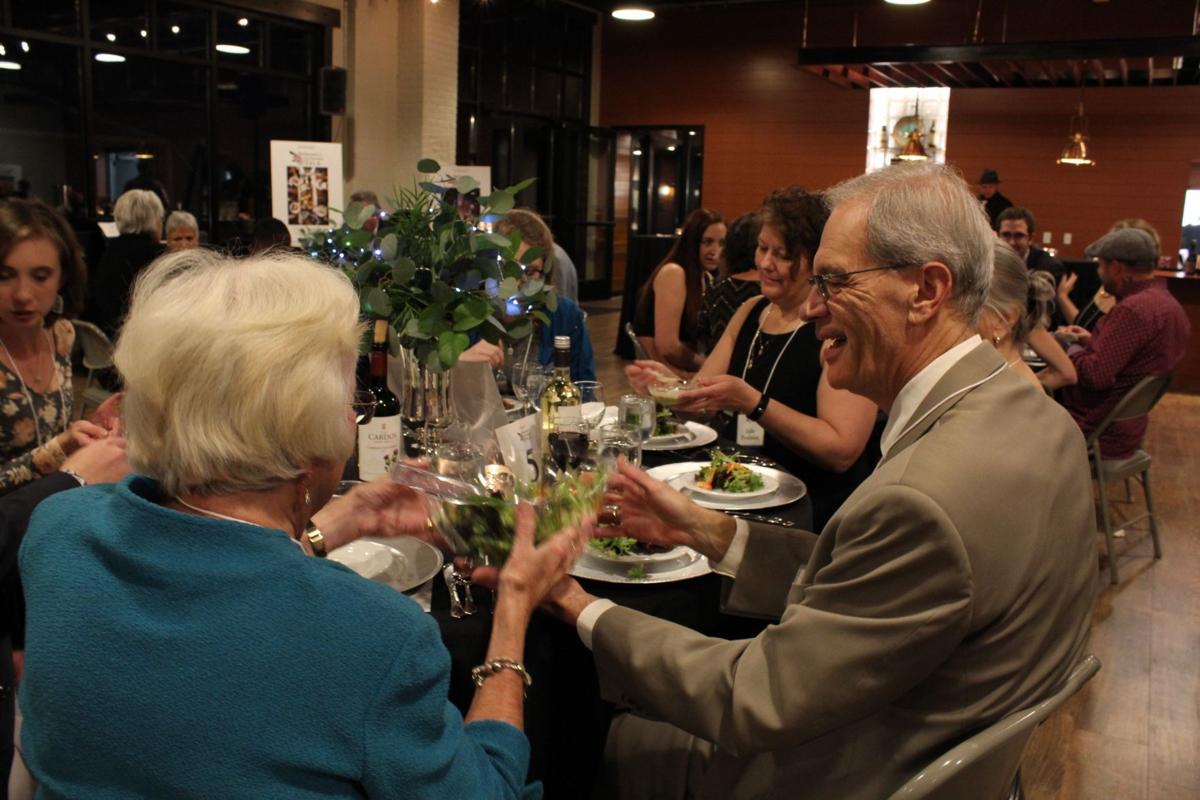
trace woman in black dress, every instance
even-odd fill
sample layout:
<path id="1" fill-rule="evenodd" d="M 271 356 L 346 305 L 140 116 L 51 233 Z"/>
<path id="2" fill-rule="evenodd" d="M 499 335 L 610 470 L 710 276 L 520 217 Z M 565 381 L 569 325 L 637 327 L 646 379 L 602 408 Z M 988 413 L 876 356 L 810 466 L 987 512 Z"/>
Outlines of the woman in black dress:
<path id="1" fill-rule="evenodd" d="M 813 504 L 814 528 L 818 532 L 879 459 L 877 407 L 868 399 L 831 387 L 824 377 L 819 355 L 824 344 L 816 335 L 814 327 L 802 318 L 802 309 L 808 294 L 812 263 L 828 213 L 820 196 L 795 186 L 773 192 L 764 201 L 756 258 L 763 295 L 746 301 L 737 311 L 718 344 L 697 374 L 701 387 L 681 395 L 680 411 L 702 413 L 728 411 L 737 415 L 736 428 L 742 429 L 741 441 L 749 441 L 750 422 L 763 426 L 763 452 L 806 483 Z M 626 369 L 631 381 L 639 388 L 648 384 L 665 368 L 652 362 L 640 362 Z"/>
<path id="2" fill-rule="evenodd" d="M 681 235 L 663 261 L 651 274 L 639 292 L 633 323 L 636 335 L 653 360 L 666 364 L 675 375 L 690 377 L 705 362 L 701 352 L 698 319 L 701 303 L 708 284 L 710 270 L 719 266 L 723 259 L 726 227 L 720 213 L 706 209 L 698 209 L 690 214 L 684 224 Z"/>

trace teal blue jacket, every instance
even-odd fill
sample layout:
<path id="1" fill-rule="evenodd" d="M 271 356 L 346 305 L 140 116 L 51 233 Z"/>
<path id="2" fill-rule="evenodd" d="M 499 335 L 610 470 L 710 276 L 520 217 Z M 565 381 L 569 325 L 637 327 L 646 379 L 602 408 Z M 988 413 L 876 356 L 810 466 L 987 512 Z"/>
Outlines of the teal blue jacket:
<path id="1" fill-rule="evenodd" d="M 447 696 L 450 661 L 435 623 L 409 598 L 326 560 L 307 557 L 283 531 L 174 512 L 158 504 L 160 488 L 147 478 L 132 477 L 119 484 L 72 490 L 40 504 L 20 550 L 19 562 L 28 605 L 26 673 L 19 695 L 24 715 L 21 749 L 47 798 L 402 798 L 521 798 L 529 757 L 527 739 L 515 726 L 493 721 L 465 724 Z"/>

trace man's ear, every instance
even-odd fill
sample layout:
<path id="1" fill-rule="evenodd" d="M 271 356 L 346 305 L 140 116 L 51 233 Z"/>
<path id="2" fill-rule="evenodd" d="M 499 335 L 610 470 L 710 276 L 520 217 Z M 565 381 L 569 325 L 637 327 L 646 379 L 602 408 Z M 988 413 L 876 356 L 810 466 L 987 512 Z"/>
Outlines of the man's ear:
<path id="1" fill-rule="evenodd" d="M 916 291 L 909 310 L 909 320 L 918 324 L 930 321 L 949 298 L 953 288 L 953 276 L 950 268 L 941 262 L 931 261 L 921 265 Z"/>

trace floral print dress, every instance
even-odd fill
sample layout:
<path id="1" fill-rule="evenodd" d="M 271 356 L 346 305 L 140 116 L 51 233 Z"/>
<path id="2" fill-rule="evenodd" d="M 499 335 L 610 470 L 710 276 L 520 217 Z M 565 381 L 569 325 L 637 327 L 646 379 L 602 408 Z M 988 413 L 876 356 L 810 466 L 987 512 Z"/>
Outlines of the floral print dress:
<path id="1" fill-rule="evenodd" d="M 46 393 L 24 390 L 21 380 L 9 366 L 0 363 L 0 379 L 3 383 L 0 393 L 0 494 L 5 494 L 22 485 L 58 470 L 65 457 L 57 444 L 50 444 L 52 438 L 66 430 L 72 411 L 72 371 L 70 357 L 75 335 L 74 328 L 67 319 L 58 319 L 49 330 L 54 353 L 55 377 Z"/>

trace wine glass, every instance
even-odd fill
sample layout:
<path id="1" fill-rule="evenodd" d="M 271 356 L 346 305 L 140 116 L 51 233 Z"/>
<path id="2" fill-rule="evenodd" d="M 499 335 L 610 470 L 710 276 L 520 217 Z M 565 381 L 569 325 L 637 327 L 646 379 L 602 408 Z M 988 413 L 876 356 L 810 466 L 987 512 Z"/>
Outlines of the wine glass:
<path id="1" fill-rule="evenodd" d="M 589 445 L 588 426 L 581 420 L 560 420 L 555 428 L 548 434 L 549 462 L 561 473 L 579 470 L 587 466 Z"/>
<path id="2" fill-rule="evenodd" d="M 551 371 L 540 364 L 535 363 L 529 365 L 526 369 L 526 377 L 525 382 L 528 403 L 536 410 L 540 405 L 542 395 L 551 377 Z"/>
<path id="3" fill-rule="evenodd" d="M 483 456 L 481 449 L 468 442 L 444 442 L 434 447 L 432 465 L 434 473 L 476 486 L 482 486 Z M 452 562 L 452 568 L 445 571 L 447 586 L 453 597 L 460 588 L 462 592 L 462 614 L 471 615 L 476 612 L 472 591 L 471 573 L 476 565 L 475 559 L 469 554 Z"/>
<path id="4" fill-rule="evenodd" d="M 581 394 L 581 415 L 589 431 L 594 429 L 603 419 L 605 411 L 604 392 L 603 384 L 598 381 L 577 381 L 576 386 Z"/>

